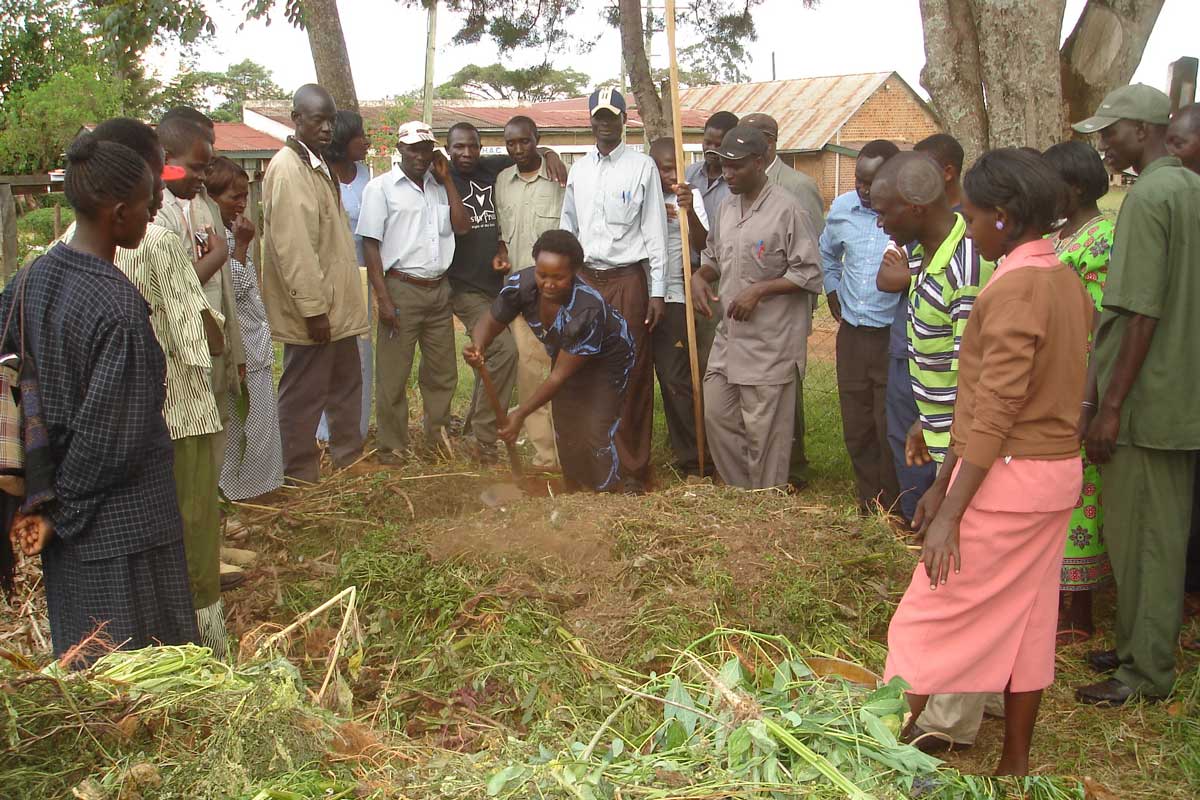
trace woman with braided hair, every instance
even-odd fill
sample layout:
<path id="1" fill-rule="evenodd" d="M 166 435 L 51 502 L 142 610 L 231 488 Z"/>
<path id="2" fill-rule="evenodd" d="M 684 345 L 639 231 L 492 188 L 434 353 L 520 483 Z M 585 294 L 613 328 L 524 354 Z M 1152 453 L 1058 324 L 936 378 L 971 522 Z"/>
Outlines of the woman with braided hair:
<path id="1" fill-rule="evenodd" d="M 146 301 L 114 263 L 117 248 L 135 248 L 143 238 L 156 202 L 156 181 L 145 160 L 131 148 L 84 133 L 69 146 L 64 190 L 77 215 L 73 235 L 16 275 L 0 296 L 0 319 L 15 318 L 5 332 L 2 351 L 22 354 L 23 405 L 27 375 L 35 375 L 46 449 L 54 466 L 48 491 L 29 496 L 12 529 L 12 541 L 28 557 L 41 554 L 54 652 L 81 667 L 105 650 L 78 646 L 94 634 L 112 646 L 133 648 L 194 641 L 199 637 L 191 598 L 172 468 L 172 445 L 162 413 L 166 362 L 152 330 Z"/>

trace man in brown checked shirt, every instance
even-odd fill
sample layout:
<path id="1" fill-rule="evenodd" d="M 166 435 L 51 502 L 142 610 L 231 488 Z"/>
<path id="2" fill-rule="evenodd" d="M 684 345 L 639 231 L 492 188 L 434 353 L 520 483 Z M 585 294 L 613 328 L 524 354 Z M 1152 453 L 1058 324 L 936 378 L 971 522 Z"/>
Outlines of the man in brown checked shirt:
<path id="1" fill-rule="evenodd" d="M 719 324 L 704 380 L 705 422 L 715 467 L 727 484 L 744 488 L 765 488 L 787 484 L 795 409 L 795 381 L 805 372 L 807 340 L 815 297 L 822 289 L 817 223 L 789 191 L 768 183 L 766 172 L 767 141 L 759 130 L 740 125 L 727 133 L 719 150 L 725 177 L 733 195 L 725 200 L 691 287 L 699 313 L 711 316 L 710 302 L 717 300 L 711 284 L 719 279 L 719 294 L 725 305 L 725 316 Z"/>

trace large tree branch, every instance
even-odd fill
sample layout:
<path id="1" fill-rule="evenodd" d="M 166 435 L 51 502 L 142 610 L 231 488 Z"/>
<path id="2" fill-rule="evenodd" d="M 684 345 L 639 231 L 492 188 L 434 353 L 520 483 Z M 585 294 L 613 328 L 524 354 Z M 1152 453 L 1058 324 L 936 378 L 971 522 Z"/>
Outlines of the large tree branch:
<path id="1" fill-rule="evenodd" d="M 671 122 L 664 110 L 664 105 L 655 87 L 646 51 L 642 19 L 643 11 L 640 0 L 619 0 L 618 8 L 620 32 L 623 52 L 632 90 L 637 102 L 638 111 L 644 128 L 646 143 L 661 137 L 671 135 Z"/>
<path id="2" fill-rule="evenodd" d="M 1139 64 L 1146 44 L 1165 0 L 1089 0 L 1070 35 L 1062 46 L 1060 62 L 1063 99 L 1067 108 L 1066 122 L 1078 121 L 1093 114 L 1105 95 L 1112 90 L 1129 82 Z"/>
<path id="3" fill-rule="evenodd" d="M 309 40 L 318 83 L 332 94 L 338 109 L 357 111 L 359 107 L 350 63 L 336 0 L 303 0 L 303 12 L 304 26 Z"/>
<path id="4" fill-rule="evenodd" d="M 1059 36 L 1066 0 L 971 0 L 977 27 L 978 42 L 988 117 L 989 143 L 991 147 L 1030 146 L 1040 150 L 1060 141 L 1063 128 L 1062 88 L 1059 73 Z"/>
<path id="5" fill-rule="evenodd" d="M 969 163 L 989 147 L 988 116 L 984 101 L 982 72 L 974 13 L 969 0 L 920 0 L 927 63 L 921 71 L 921 83 L 931 95 L 931 104 L 946 130 L 956 137 L 963 146 Z"/>

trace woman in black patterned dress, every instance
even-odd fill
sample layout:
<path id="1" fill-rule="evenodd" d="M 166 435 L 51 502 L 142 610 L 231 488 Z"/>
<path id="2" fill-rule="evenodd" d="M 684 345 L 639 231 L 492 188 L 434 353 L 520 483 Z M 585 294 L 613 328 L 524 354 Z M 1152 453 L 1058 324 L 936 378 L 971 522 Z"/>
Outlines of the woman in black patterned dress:
<path id="1" fill-rule="evenodd" d="M 583 487 L 595 491 L 620 491 L 620 465 L 615 439 L 621 421 L 620 414 L 634 358 L 634 344 L 623 316 L 577 276 L 584 259 L 582 247 L 572 234 L 562 229 L 544 232 L 533 246 L 535 265 L 508 277 L 489 314 L 481 319 L 473 331 L 473 344 L 464 349 L 464 359 L 475 368 L 485 363 L 482 355 L 495 337 L 520 314 L 549 353 L 553 365 L 549 377 L 526 402 L 509 414 L 507 424 L 498 434 L 504 441 L 514 441 L 527 415 L 552 400 L 555 436 L 567 488 Z"/>
<path id="2" fill-rule="evenodd" d="M 60 656 L 98 630 L 114 646 L 132 647 L 194 641 L 198 635 L 191 599 L 172 469 L 172 446 L 161 411 L 165 397 L 165 359 L 151 328 L 147 305 L 136 288 L 113 263 L 116 247 L 135 248 L 144 235 L 162 190 L 151 163 L 129 147 L 84 133 L 69 147 L 64 189 L 78 219 L 74 235 L 16 275 L 0 297 L 0 319 L 18 304 L 16 319 L 3 344 L 5 352 L 24 352 L 23 385 L 31 361 L 38 379 L 44 442 L 54 466 L 49 490 L 13 524 L 12 539 L 29 556 L 41 553 L 54 653 Z M 73 665 L 86 664 L 98 652 L 87 647 Z"/>

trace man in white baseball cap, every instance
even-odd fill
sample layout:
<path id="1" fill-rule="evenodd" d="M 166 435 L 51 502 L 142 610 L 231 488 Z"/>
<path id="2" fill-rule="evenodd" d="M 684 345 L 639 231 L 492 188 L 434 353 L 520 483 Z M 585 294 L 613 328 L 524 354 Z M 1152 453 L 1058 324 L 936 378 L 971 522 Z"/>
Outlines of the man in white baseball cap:
<path id="1" fill-rule="evenodd" d="M 363 237 L 364 258 L 378 307 L 378 333 L 376 347 L 376 400 L 380 462 L 397 464 L 409 447 L 407 385 L 418 343 L 422 359 L 419 382 L 424 412 L 425 448 L 436 448 L 450 419 L 450 408 L 457 383 L 457 356 L 454 338 L 449 285 L 445 278 L 455 251 L 455 237 L 471 230 L 471 221 L 449 172 L 451 165 L 443 152 L 435 150 L 435 137 L 430 126 L 417 120 L 400 125 L 398 132 L 399 165 L 373 179 L 364 190 L 356 233 Z"/>

